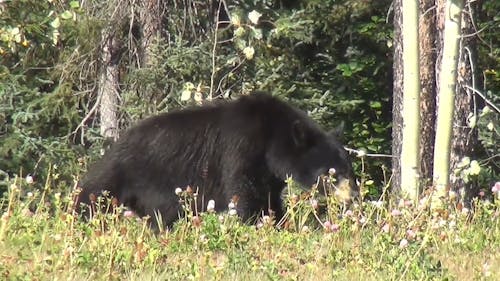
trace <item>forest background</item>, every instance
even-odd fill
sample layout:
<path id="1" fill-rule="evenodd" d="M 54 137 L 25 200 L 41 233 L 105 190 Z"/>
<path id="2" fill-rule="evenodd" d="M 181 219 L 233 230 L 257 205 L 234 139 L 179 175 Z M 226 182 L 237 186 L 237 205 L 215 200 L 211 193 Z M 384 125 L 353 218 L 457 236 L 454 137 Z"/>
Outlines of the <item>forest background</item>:
<path id="1" fill-rule="evenodd" d="M 105 146 L 104 139 L 116 139 L 120 130 L 149 115 L 204 102 L 212 98 L 234 98 L 258 89 L 269 91 L 305 110 L 327 129 L 343 123 L 348 148 L 387 156 L 369 158 L 363 169 L 369 195 L 375 198 L 380 195 L 391 174 L 392 121 L 393 83 L 393 1 L 142 1 L 33 1 L 25 0 L 0 2 L 0 51 L 1 55 L 0 92 L 0 171 L 6 178 L 16 174 L 44 179 L 50 167 L 56 167 L 59 175 L 57 181 L 63 189 L 73 185 L 75 178 Z M 475 110 L 454 123 L 469 127 L 474 139 L 467 151 L 472 155 L 461 155 L 452 168 L 458 176 L 480 188 L 490 186 L 498 177 L 499 166 L 498 145 L 498 115 L 478 96 L 469 107 Z M 473 1 L 467 6 L 473 20 L 474 54 L 471 59 L 476 90 L 495 105 L 499 103 L 500 69 L 498 34 L 500 5 L 493 1 Z M 432 149 L 432 144 L 424 144 L 424 149 Z M 359 175 L 360 162 L 354 161 Z"/>

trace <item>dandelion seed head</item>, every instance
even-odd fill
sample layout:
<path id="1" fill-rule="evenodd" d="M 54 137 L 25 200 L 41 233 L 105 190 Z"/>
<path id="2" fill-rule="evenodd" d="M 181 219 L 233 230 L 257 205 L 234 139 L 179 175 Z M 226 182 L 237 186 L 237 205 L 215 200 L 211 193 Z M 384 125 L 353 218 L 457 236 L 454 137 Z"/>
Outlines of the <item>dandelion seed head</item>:
<path id="1" fill-rule="evenodd" d="M 210 212 L 214 212 L 215 210 L 215 202 L 212 198 L 212 200 L 209 200 L 207 206 L 207 211 Z"/>
<path id="2" fill-rule="evenodd" d="M 34 181 L 33 177 L 31 175 L 27 175 L 25 179 L 27 184 L 32 184 Z"/>
<path id="3" fill-rule="evenodd" d="M 409 243 L 407 239 L 403 238 L 404 239 L 401 239 L 399 246 L 401 248 L 405 248 L 407 247 Z"/>
<path id="4" fill-rule="evenodd" d="M 367 222 L 367 218 L 364 216 L 363 216 L 359 219 L 359 223 L 361 224 L 365 224 Z"/>
<path id="5" fill-rule="evenodd" d="M 271 223 L 271 219 L 270 216 L 266 215 L 265 215 L 263 216 L 262 217 L 262 222 L 265 224 L 269 224 Z"/>
<path id="6" fill-rule="evenodd" d="M 371 204 L 377 208 L 382 208 L 384 203 L 383 201 L 379 200 L 377 201 L 370 201 L 370 205 Z"/>
<path id="7" fill-rule="evenodd" d="M 175 190 L 175 193 L 178 197 L 182 192 L 183 190 L 179 187 L 178 186 Z"/>
<path id="8" fill-rule="evenodd" d="M 203 243 L 208 242 L 208 240 L 205 234 L 201 234 L 199 238 L 199 241 Z"/>

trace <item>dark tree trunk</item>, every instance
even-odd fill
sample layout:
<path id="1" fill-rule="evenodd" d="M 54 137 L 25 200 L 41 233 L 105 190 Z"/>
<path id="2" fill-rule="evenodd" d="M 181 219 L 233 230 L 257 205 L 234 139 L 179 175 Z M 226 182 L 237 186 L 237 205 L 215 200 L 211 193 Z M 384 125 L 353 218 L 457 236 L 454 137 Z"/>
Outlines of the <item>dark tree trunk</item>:
<path id="1" fill-rule="evenodd" d="M 476 38 L 473 36 L 462 36 L 460 43 L 460 54 L 457 71 L 457 78 L 458 80 L 456 92 L 453 131 L 450 160 L 451 177 L 450 182 L 452 188 L 460 194 L 463 202 L 468 206 L 472 198 L 478 195 L 478 187 L 475 181 L 466 182 L 462 177 L 457 177 L 454 173 L 463 157 L 467 156 L 473 158 L 477 144 L 477 130 L 469 126 L 468 120 L 473 116 L 477 116 L 477 105 L 474 93 L 465 85 L 476 88 L 473 70 L 473 66 L 477 65 L 475 53 L 476 49 Z M 462 35 L 472 34 L 475 32 L 473 27 L 472 20 L 476 14 L 474 2 L 467 1 L 462 16 Z"/>
<path id="2" fill-rule="evenodd" d="M 465 205 L 469 206 L 473 196 L 477 196 L 478 190 L 473 181 L 466 183 L 463 178 L 455 173 L 458 165 L 463 158 L 467 156 L 472 157 L 477 143 L 477 130 L 469 128 L 468 119 L 470 114 L 476 115 L 474 94 L 464 86 L 474 86 L 472 68 L 475 64 L 476 36 L 463 36 L 460 42 L 459 59 L 457 73 L 457 85 L 454 106 L 454 115 L 450 162 L 450 189 L 460 193 L 460 198 Z M 436 0 L 436 40 L 435 49 L 437 50 L 436 59 L 436 81 L 439 81 L 440 69 L 442 56 L 444 21 L 446 0 Z M 475 2 L 467 1 L 462 15 L 461 34 L 465 35 L 474 33 L 473 25 L 471 20 L 475 14 Z M 436 83 L 436 92 L 439 91 L 440 84 Z M 439 100 L 436 105 L 439 106 Z"/>
<path id="3" fill-rule="evenodd" d="M 392 137 L 392 155 L 394 156 L 392 159 L 392 170 L 393 174 L 392 181 L 392 188 L 393 192 L 400 192 L 401 188 L 401 167 L 400 158 L 402 146 L 402 136 L 403 122 L 402 109 L 403 87 L 403 80 L 402 41 L 402 0 L 394 0 L 394 46 L 393 83 L 393 107 L 392 112 L 393 116 Z"/>
<path id="4" fill-rule="evenodd" d="M 140 23 L 142 32 L 141 41 L 141 59 L 140 66 L 149 66 L 151 62 L 153 50 L 153 44 L 157 40 L 162 37 L 162 21 L 165 10 L 165 5 L 163 0 L 145 0 L 141 1 L 140 12 Z"/>
<path id="5" fill-rule="evenodd" d="M 420 174 L 424 187 L 432 182 L 433 164 L 433 158 L 435 131 L 436 111 L 436 70 L 435 66 L 436 58 L 436 49 L 435 51 L 436 36 L 435 23 L 436 13 L 434 0 L 420 0 L 420 20 L 419 27 L 420 71 L 421 90 L 420 99 L 421 133 L 420 145 L 421 167 Z"/>

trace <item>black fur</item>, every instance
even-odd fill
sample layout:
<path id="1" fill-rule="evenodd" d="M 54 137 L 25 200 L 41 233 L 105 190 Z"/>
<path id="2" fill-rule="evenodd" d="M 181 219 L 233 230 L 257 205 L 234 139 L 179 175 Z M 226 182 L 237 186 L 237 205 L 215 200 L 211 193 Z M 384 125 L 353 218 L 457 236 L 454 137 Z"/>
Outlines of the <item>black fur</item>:
<path id="1" fill-rule="evenodd" d="M 146 119 L 125 132 L 100 161 L 93 165 L 81 183 L 82 189 L 78 202 L 90 203 L 91 194 L 99 195 L 102 190 L 107 190 L 122 203 L 141 215 L 150 215 L 153 219 L 155 211 L 160 211 L 165 226 L 170 226 L 180 215 L 179 197 L 174 193 L 175 188 L 189 186 L 198 191 L 199 209 L 205 208 L 210 199 L 215 200 L 216 212 L 227 209 L 228 204 L 235 195 L 239 197 L 236 207 L 238 214 L 245 220 L 272 209 L 279 220 L 283 215 L 281 196 L 287 175 L 292 175 L 295 180 L 308 187 L 315 183 L 318 177 L 333 167 L 339 176 L 349 179 L 353 183 L 352 167 L 346 152 L 334 136 L 325 132 L 304 113 L 265 93 L 256 93 L 233 101 L 192 108 L 160 115 Z"/>

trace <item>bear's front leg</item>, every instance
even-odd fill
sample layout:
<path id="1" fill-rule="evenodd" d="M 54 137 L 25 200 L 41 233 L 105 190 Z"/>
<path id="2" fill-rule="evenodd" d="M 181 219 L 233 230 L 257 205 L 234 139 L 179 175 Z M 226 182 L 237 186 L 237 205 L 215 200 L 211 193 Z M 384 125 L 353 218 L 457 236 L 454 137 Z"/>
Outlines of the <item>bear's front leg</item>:
<path id="1" fill-rule="evenodd" d="M 262 177 L 254 177 L 244 176 L 240 175 L 236 176 L 230 180 L 227 178 L 225 189 L 225 197 L 228 204 L 228 209 L 234 209 L 243 222 L 248 223 L 255 223 L 261 216 L 266 215 L 273 216 L 276 223 L 283 217 L 284 213 L 281 200 L 281 190 L 283 189 L 273 185 L 269 185 L 269 181 L 262 181 Z"/>

